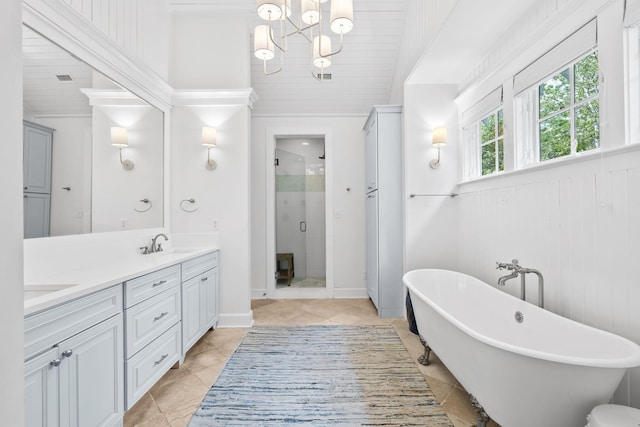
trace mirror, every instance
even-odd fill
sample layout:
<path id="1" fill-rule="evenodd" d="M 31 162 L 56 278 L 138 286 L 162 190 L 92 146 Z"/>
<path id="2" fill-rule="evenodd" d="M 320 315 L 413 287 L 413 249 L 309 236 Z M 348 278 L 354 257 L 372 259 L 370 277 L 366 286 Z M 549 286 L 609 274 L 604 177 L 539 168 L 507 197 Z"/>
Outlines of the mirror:
<path id="1" fill-rule="evenodd" d="M 159 227 L 163 227 L 163 153 L 164 117 L 161 111 L 122 87 L 28 27 L 23 26 L 24 184 L 25 238 L 55 236 Z"/>

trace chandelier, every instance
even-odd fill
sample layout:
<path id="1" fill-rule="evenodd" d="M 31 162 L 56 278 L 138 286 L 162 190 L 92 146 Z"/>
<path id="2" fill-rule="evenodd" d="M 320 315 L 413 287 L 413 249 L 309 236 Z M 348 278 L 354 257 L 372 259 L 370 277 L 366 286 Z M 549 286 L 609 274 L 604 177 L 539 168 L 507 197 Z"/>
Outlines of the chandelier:
<path id="1" fill-rule="evenodd" d="M 329 0 L 300 0 L 300 15 L 296 24 L 291 18 L 291 0 L 257 0 L 257 14 L 269 24 L 255 26 L 254 35 L 254 53 L 257 58 L 263 61 L 263 71 L 265 75 L 271 75 L 282 71 L 284 60 L 284 54 L 287 50 L 288 37 L 298 34 L 304 37 L 310 44 L 312 48 L 311 53 L 312 62 L 311 75 L 318 80 L 325 80 L 325 69 L 331 65 L 332 57 L 342 51 L 343 45 L 343 36 L 353 29 L 353 5 L 352 0 L 331 0 L 330 9 L 330 30 L 339 36 L 340 45 L 337 50 L 332 51 L 332 41 L 330 37 L 322 34 L 323 27 L 322 4 Z M 279 53 L 280 59 L 280 66 L 276 69 L 268 71 L 266 62 L 276 57 L 276 48 Z M 277 27 L 277 36 L 274 36 L 274 26 Z M 320 68 L 319 74 L 312 67 Z M 317 32 L 314 36 L 314 28 L 317 27 Z"/>

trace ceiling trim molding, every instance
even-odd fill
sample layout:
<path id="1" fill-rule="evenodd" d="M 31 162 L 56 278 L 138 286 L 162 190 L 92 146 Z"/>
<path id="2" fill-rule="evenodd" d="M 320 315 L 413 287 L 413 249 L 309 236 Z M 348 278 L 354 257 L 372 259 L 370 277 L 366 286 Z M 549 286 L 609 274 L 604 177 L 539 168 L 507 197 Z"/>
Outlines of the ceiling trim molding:
<path id="1" fill-rule="evenodd" d="M 23 23 L 90 66 L 163 111 L 170 110 L 171 86 L 145 64 L 125 52 L 112 40 L 101 32 L 90 22 L 78 14 L 65 3 L 59 0 L 23 0 Z"/>
<path id="2" fill-rule="evenodd" d="M 225 105 L 248 106 L 252 110 L 259 97 L 253 88 L 246 89 L 224 90 L 176 90 L 173 92 L 172 105 L 181 107 L 186 106 L 220 106 Z"/>

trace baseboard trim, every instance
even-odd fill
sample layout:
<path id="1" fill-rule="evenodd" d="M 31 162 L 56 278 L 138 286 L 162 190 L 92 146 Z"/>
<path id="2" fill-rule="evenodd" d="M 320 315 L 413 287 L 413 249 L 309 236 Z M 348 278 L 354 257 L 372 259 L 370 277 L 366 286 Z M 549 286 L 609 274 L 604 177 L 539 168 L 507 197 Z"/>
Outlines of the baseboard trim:
<path id="1" fill-rule="evenodd" d="M 252 327 L 254 323 L 253 317 L 253 313 L 251 310 L 247 313 L 234 313 L 220 314 L 218 321 L 217 328 L 248 328 Z"/>
<path id="2" fill-rule="evenodd" d="M 263 289 L 252 289 L 251 292 L 251 299 L 266 299 L 267 297 L 267 289 L 265 288 Z"/>
<path id="3" fill-rule="evenodd" d="M 369 298 L 366 288 L 334 288 L 333 290 L 334 294 L 334 298 L 338 299 L 339 298 Z"/>

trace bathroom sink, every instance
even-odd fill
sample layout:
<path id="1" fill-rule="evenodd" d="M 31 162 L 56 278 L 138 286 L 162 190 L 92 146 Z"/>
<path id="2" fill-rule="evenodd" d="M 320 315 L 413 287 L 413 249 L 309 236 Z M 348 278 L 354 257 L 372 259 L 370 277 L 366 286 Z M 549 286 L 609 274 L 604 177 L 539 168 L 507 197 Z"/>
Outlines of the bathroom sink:
<path id="1" fill-rule="evenodd" d="M 76 284 L 24 284 L 24 301 L 28 300 L 55 292 L 61 290 L 66 289 L 70 287 L 76 286 Z"/>

